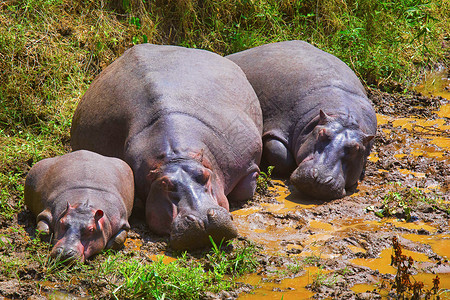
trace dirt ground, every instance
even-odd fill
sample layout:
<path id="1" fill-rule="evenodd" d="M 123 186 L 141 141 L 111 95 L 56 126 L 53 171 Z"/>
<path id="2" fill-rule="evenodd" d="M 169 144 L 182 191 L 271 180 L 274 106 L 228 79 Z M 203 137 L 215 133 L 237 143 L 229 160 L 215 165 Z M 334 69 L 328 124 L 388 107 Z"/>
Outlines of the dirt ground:
<path id="1" fill-rule="evenodd" d="M 438 273 L 441 277 L 441 288 L 450 288 L 450 249 L 449 215 L 432 203 L 419 202 L 412 206 L 410 222 L 406 222 L 407 215 L 399 207 L 390 218 L 381 218 L 374 213 L 382 209 L 382 200 L 391 192 L 407 197 L 409 188 L 418 188 L 430 197 L 436 195 L 448 202 L 450 198 L 450 149 L 439 147 L 432 142 L 438 138 L 446 140 L 447 146 L 450 135 L 450 119 L 435 114 L 439 107 L 448 105 L 448 101 L 440 97 L 429 98 L 418 94 L 391 94 L 371 89 L 370 94 L 379 118 L 378 132 L 372 154 L 367 165 L 365 179 L 359 186 L 357 193 L 338 200 L 327 202 L 318 202 L 300 195 L 282 180 L 275 181 L 270 193 L 265 196 L 258 195 L 241 206 L 232 208 L 234 219 L 239 229 L 241 239 L 248 239 L 262 247 L 258 259 L 261 264 L 256 275 L 242 277 L 243 284 L 241 289 L 234 292 L 207 296 L 211 299 L 299 299 L 303 297 L 346 299 L 376 299 L 389 296 L 389 289 L 381 289 L 381 283 L 394 279 L 395 269 L 390 266 L 392 237 L 396 236 L 406 253 L 412 256 L 416 262 L 414 266 L 416 274 L 425 274 L 421 277 L 428 288 L 431 280 L 427 274 Z M 37 299 L 42 298 L 36 288 L 35 265 L 21 266 L 20 280 L 11 280 L 4 274 L 0 274 L 0 296 L 8 298 Z M 137 219 L 131 219 L 132 229 L 123 252 L 139 250 L 150 254 L 172 254 L 167 248 L 167 241 L 150 233 L 144 224 Z M 0 220 L 0 233 L 6 233 L 13 240 L 15 253 L 19 258 L 28 249 L 34 229 L 33 219 L 29 211 L 23 211 L 12 221 Z M 81 295 L 88 283 L 81 282 L 68 291 L 73 295 Z M 12 230 L 17 223 L 26 228 L 27 235 Z M 450 298 L 449 293 L 441 295 L 441 299 Z M 420 118 L 414 121 L 411 117 Z M 250 289 L 248 284 L 256 288 Z"/>
<path id="2" fill-rule="evenodd" d="M 442 111 L 438 116 L 435 112 L 442 105 L 442 110 L 448 109 L 448 101 L 441 97 L 429 98 L 419 94 L 407 95 L 395 95 L 372 90 L 370 96 L 376 108 L 379 124 L 375 144 L 367 166 L 365 179 L 359 186 L 357 193 L 344 198 L 324 203 L 319 203 L 298 193 L 284 181 L 275 181 L 274 196 L 258 198 L 233 213 L 243 236 L 262 245 L 268 257 L 262 258 L 268 261 L 259 272 L 261 292 L 242 298 L 249 299 L 298 299 L 299 295 L 292 291 L 303 289 L 294 282 L 283 288 L 282 276 L 274 270 L 291 269 L 299 260 L 316 259 L 313 265 L 321 267 L 312 271 L 305 266 L 303 272 L 295 275 L 300 277 L 308 275 L 307 288 L 311 293 L 299 294 L 303 297 L 349 299 L 368 299 L 393 296 L 390 288 L 380 288 L 383 282 L 387 285 L 394 279 L 396 271 L 391 265 L 392 237 L 397 237 L 405 253 L 416 261 L 414 268 L 415 280 L 423 281 L 426 288 L 431 289 L 433 274 L 440 275 L 442 289 L 450 289 L 450 252 L 449 217 L 448 213 L 436 207 L 435 203 L 418 202 L 412 203 L 410 217 L 402 207 L 397 207 L 390 217 L 382 218 L 374 214 L 383 208 L 383 199 L 394 194 L 406 199 L 413 199 L 417 189 L 430 199 L 441 199 L 444 207 L 448 207 L 450 196 L 449 140 L 450 134 L 448 113 L 444 119 Z M 450 299 L 450 292 L 441 291 L 441 299 Z M 288 271 L 286 277 L 292 276 Z"/>

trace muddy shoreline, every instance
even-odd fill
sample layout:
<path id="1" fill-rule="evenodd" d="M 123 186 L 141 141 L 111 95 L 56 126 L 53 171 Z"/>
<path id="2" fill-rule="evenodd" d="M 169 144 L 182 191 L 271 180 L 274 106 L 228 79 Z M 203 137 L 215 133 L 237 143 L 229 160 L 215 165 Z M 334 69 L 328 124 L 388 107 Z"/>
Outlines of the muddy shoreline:
<path id="1" fill-rule="evenodd" d="M 449 101 L 441 97 L 428 97 L 417 93 L 401 94 L 392 94 L 370 89 L 369 95 L 376 109 L 379 123 L 374 147 L 367 166 L 365 179 L 360 184 L 356 193 L 341 199 L 328 202 L 318 202 L 299 194 L 284 180 L 275 180 L 267 195 L 257 195 L 250 201 L 232 207 L 233 215 L 240 232 L 239 239 L 251 241 L 260 247 L 258 258 L 260 265 L 256 274 L 247 275 L 241 278 L 242 283 L 236 291 L 201 296 L 206 299 L 260 299 L 274 297 L 285 300 L 312 297 L 318 299 L 330 298 L 347 299 L 376 299 L 389 296 L 389 291 L 378 288 L 382 282 L 394 279 L 395 269 L 389 265 L 393 236 L 397 236 L 403 248 L 416 260 L 415 271 L 426 285 L 430 279 L 427 274 L 440 274 L 442 287 L 450 288 L 450 245 L 449 214 L 433 203 L 417 202 L 411 209 L 410 215 L 397 208 L 390 217 L 382 218 L 375 213 L 383 209 L 383 202 L 387 196 L 395 193 L 406 198 L 411 188 L 419 190 L 428 197 L 438 199 L 448 206 L 450 199 L 450 123 L 448 115 L 444 116 L 438 113 L 439 109 L 448 109 Z M 96 289 L 96 296 L 108 293 L 103 285 L 95 286 L 91 282 L 35 284 L 41 280 L 36 271 L 37 265 L 21 266 L 14 280 L 4 271 L 0 272 L 0 296 L 17 299 L 40 299 L 60 288 L 72 295 L 87 297 L 88 289 Z M 29 211 L 23 210 L 12 220 L 0 220 L 0 233 L 2 245 L 9 244 L 13 247 L 1 247 L 2 252 L 8 251 L 9 256 L 22 257 L 26 251 L 33 251 L 34 221 Z M 140 255 L 149 256 L 163 253 L 168 256 L 175 255 L 167 246 L 167 239 L 151 234 L 139 216 L 135 215 L 130 221 L 132 229 L 123 252 L 130 255 L 139 251 Z M 14 230 L 18 226 L 24 227 L 25 231 Z M 449 292 L 440 299 L 450 299 Z M 201 257 L 201 252 L 190 255 Z M 25 161 L 21 167 L 29 168 Z"/>

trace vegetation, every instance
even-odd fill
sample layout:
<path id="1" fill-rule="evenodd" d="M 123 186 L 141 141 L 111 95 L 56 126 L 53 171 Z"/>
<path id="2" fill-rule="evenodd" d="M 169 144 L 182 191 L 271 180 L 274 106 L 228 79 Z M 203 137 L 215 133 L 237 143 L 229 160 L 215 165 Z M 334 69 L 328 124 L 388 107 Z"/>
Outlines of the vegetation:
<path id="1" fill-rule="evenodd" d="M 22 228 L 16 230 L 15 236 L 0 236 L 0 274 L 8 278 L 20 279 L 23 273 L 31 273 L 39 285 L 44 283 L 57 281 L 61 283 L 63 289 L 75 280 L 85 282 L 90 287 L 87 291 L 95 298 L 132 299 L 198 299 L 203 293 L 210 292 L 217 293 L 221 291 L 229 291 L 236 287 L 235 278 L 244 273 L 254 271 L 258 264 L 255 255 L 258 249 L 248 241 L 238 241 L 228 242 L 227 247 L 222 247 L 215 245 L 209 253 L 202 254 L 203 259 L 194 258 L 185 252 L 180 254 L 175 261 L 168 263 L 164 262 L 163 256 L 159 256 L 154 261 L 142 253 L 133 252 L 129 253 L 108 251 L 101 255 L 96 259 L 83 263 L 76 261 L 69 264 L 51 259 L 49 255 L 51 249 L 51 245 L 40 240 L 39 236 L 33 239 L 26 239 L 26 234 Z M 24 249 L 14 249 L 17 251 L 24 250 L 24 256 L 19 258 L 13 254 L 8 254 L 14 245 L 10 240 L 19 237 L 28 241 L 23 245 Z M 3 242 L 6 237 L 10 242 Z M 100 288 L 106 286 L 106 291 Z"/>
<path id="2" fill-rule="evenodd" d="M 257 179 L 257 181 L 256 192 L 263 195 L 267 193 L 270 186 L 272 186 L 271 177 L 272 172 L 274 168 L 274 166 L 269 166 L 266 171 L 267 172 L 261 171 Z"/>
<path id="3" fill-rule="evenodd" d="M 86 0 L 7 0 L 0 3 L 0 223 L 20 220 L 18 214 L 24 210 L 23 185 L 28 170 L 36 161 L 69 152 L 71 120 L 75 107 L 93 79 L 101 70 L 134 44 L 148 42 L 160 44 L 171 44 L 206 49 L 224 55 L 266 43 L 294 39 L 302 39 L 336 55 L 349 64 L 366 84 L 387 88 L 394 82 L 410 84 L 416 79 L 416 71 L 449 61 L 447 44 L 450 25 L 450 3 L 446 0 L 346 0 L 342 1 L 234 0 L 179 1 L 109 0 L 100 1 Z M 37 239 L 31 240 L 21 226 L 7 228 L 10 234 L 0 236 L 0 273 L 10 278 L 18 278 L 18 272 L 29 272 L 38 280 L 54 279 L 69 280 L 76 278 L 110 286 L 114 297 L 120 298 L 132 289 L 139 295 L 151 289 L 153 298 L 174 298 L 187 294 L 182 282 L 173 281 L 169 274 L 179 269 L 192 288 L 204 291 L 216 287 L 225 289 L 231 284 L 225 275 L 234 276 L 255 269 L 251 245 L 224 255 L 216 246 L 208 257 L 209 263 L 204 265 L 192 263 L 192 271 L 183 270 L 185 257 L 167 266 L 158 261 L 153 264 L 143 264 L 141 256 L 126 258 L 127 265 L 119 264 L 121 254 L 107 254 L 103 262 L 68 267 L 48 260 L 48 245 Z M 261 176 L 261 186 L 267 188 L 271 170 Z M 29 249 L 20 249 L 13 243 L 15 239 L 23 240 Z M 8 254 L 13 249 L 27 254 L 18 258 Z"/>
<path id="4" fill-rule="evenodd" d="M 440 280 L 438 274 L 433 280 L 433 287 L 429 290 L 424 289 L 424 283 L 420 281 L 415 280 L 412 275 L 414 261 L 411 256 L 407 257 L 406 255 L 402 254 L 402 250 L 397 238 L 394 236 L 392 241 L 393 243 L 393 255 L 391 255 L 391 265 L 397 268 L 397 272 L 395 278 L 391 284 L 391 288 L 395 293 L 396 299 L 403 299 L 407 298 L 414 299 L 422 299 L 420 298 L 430 299 L 433 295 L 435 299 L 439 299 L 439 295 L 445 291 L 439 288 Z"/>
<path id="5" fill-rule="evenodd" d="M 450 214 L 450 207 L 449 203 L 442 200 L 439 196 L 435 195 L 426 194 L 416 188 L 411 188 L 403 187 L 399 184 L 394 184 L 395 189 L 394 191 L 390 191 L 386 194 L 381 202 L 381 207 L 377 210 L 373 207 L 369 207 L 368 210 L 374 210 L 375 215 L 381 218 L 386 217 L 392 217 L 394 216 L 403 219 L 408 222 L 413 219 L 412 212 L 420 206 L 426 204 L 430 205 L 434 209 L 446 212 L 448 214 Z"/>
<path id="6" fill-rule="evenodd" d="M 313 290 L 318 288 L 321 286 L 333 287 L 340 279 L 342 277 L 336 273 L 330 274 L 323 272 L 323 268 L 319 268 L 319 269 L 316 274 L 313 274 L 312 279 L 311 287 Z"/>
<path id="7" fill-rule="evenodd" d="M 213 246 L 211 253 L 207 255 L 208 263 L 211 269 L 218 278 L 223 278 L 224 275 L 239 276 L 243 274 L 253 272 L 259 264 L 256 259 L 257 247 L 249 241 L 245 241 L 243 246 L 237 247 L 235 251 L 228 253 L 222 250 L 222 243 L 218 246 L 210 236 L 211 242 Z M 228 242 L 229 246 L 230 242 Z"/>

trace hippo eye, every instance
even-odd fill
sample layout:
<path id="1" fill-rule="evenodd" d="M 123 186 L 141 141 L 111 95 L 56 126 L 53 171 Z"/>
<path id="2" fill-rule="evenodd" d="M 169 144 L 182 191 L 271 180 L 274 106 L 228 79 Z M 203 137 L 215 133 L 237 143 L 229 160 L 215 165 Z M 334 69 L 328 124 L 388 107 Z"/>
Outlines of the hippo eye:
<path id="1" fill-rule="evenodd" d="M 207 183 L 210 177 L 210 173 L 206 170 L 201 170 L 195 177 L 195 179 L 198 183 L 203 185 Z"/>
<path id="2" fill-rule="evenodd" d="M 92 235 L 95 231 L 95 230 L 94 226 L 89 226 L 89 227 L 84 229 L 84 234 L 87 235 Z"/>

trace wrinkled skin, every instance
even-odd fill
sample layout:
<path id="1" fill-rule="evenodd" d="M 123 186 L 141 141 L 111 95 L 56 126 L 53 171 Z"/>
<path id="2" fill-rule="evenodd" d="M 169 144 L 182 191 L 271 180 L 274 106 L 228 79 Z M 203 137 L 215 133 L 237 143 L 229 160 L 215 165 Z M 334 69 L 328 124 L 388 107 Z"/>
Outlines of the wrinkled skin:
<path id="1" fill-rule="evenodd" d="M 131 166 L 135 177 L 136 195 L 144 210 L 147 223 L 152 231 L 161 235 L 169 235 L 173 249 L 194 249 L 210 245 L 209 235 L 217 242 L 235 237 L 238 233 L 229 213 L 229 201 L 236 201 L 250 198 L 254 193 L 262 149 L 262 115 L 256 95 L 241 69 L 230 61 L 208 51 L 171 46 L 145 44 L 135 46 L 104 70 L 94 82 L 83 97 L 74 115 L 71 132 L 72 149 L 86 149 L 106 155 L 121 158 Z"/>
<path id="2" fill-rule="evenodd" d="M 108 239 L 107 234 L 111 235 L 111 230 L 105 223 L 102 210 L 95 210 L 84 203 L 71 206 L 69 203 L 67 208 L 56 223 L 54 230 L 54 239 L 56 242 L 51 252 L 51 256 L 63 260 L 78 259 L 82 261 L 91 256 L 99 252 L 106 247 Z"/>
<path id="3" fill-rule="evenodd" d="M 341 198 L 355 191 L 359 179 L 363 178 L 366 161 L 370 151 L 376 131 L 376 115 L 363 87 L 353 71 L 337 58 L 302 41 L 290 41 L 265 45 L 227 56 L 231 60 L 240 66 L 246 75 L 256 92 L 262 107 L 264 123 L 263 136 L 263 164 L 275 166 L 274 173 L 280 176 L 289 177 L 292 184 L 303 193 L 312 197 L 325 200 Z"/>
<path id="4" fill-rule="evenodd" d="M 366 158 L 366 154 L 370 148 L 369 144 L 374 135 L 367 135 L 359 129 L 357 123 L 353 120 L 344 120 L 337 117 L 330 117 L 320 110 L 319 124 L 308 134 L 296 153 L 296 159 L 297 167 L 289 178 L 292 184 L 305 193 L 321 199 L 331 199 L 340 198 L 353 191 L 357 188 L 358 181 L 362 176 Z"/>
<path id="5" fill-rule="evenodd" d="M 230 239 L 237 235 L 237 230 L 228 211 L 228 201 L 222 192 L 213 190 L 214 175 L 210 169 L 206 168 L 196 161 L 189 160 L 182 162 L 170 163 L 158 170 L 157 179 L 152 181 L 149 194 L 147 198 L 147 208 L 155 206 L 155 201 L 161 202 L 157 205 L 159 209 L 146 209 L 146 216 L 151 228 L 160 229 L 159 234 L 171 234 L 171 245 L 177 249 L 186 249 L 193 240 L 200 245 L 209 245 L 209 235 L 215 240 Z"/>
<path id="6" fill-rule="evenodd" d="M 58 157 L 45 159 L 35 164 L 27 176 L 25 186 L 25 202 L 29 209 L 36 215 L 37 229 L 47 235 L 53 235 L 54 246 L 50 253 L 51 257 L 66 261 L 78 260 L 83 261 L 107 248 L 119 249 L 125 241 L 129 227 L 128 221 L 132 208 L 134 196 L 134 184 L 132 171 L 126 163 L 118 159 L 105 157 L 85 150 L 81 150 Z"/>

